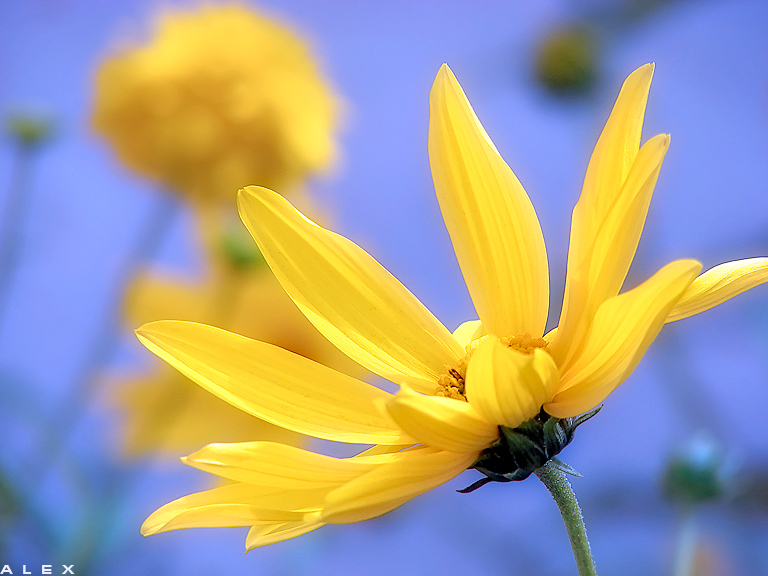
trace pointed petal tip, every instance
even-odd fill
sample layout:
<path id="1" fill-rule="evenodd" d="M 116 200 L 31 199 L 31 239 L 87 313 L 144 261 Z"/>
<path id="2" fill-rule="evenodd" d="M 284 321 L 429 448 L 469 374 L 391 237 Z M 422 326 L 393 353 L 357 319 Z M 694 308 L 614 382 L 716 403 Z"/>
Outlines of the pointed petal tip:
<path id="1" fill-rule="evenodd" d="M 155 326 L 162 321 L 152 321 L 144 324 L 138 328 L 134 329 L 134 333 L 140 342 L 145 346 L 152 341 L 152 336 L 155 332 Z"/>
<path id="2" fill-rule="evenodd" d="M 667 151 L 671 142 L 671 137 L 669 134 L 665 134 L 661 133 L 649 139 L 643 146 L 657 147 L 664 155 Z"/>
<path id="3" fill-rule="evenodd" d="M 655 70 L 655 62 L 651 62 L 643 65 L 636 69 L 635 73 L 639 73 L 643 75 L 647 75 L 650 82 Z"/>
<path id="4" fill-rule="evenodd" d="M 159 321 L 154 321 L 150 322 L 143 323 L 139 328 L 134 329 L 134 333 L 139 337 L 145 336 L 152 332 L 153 325 L 154 325 Z"/>
<path id="5" fill-rule="evenodd" d="M 636 82 L 645 86 L 647 90 L 652 80 L 655 69 L 655 63 L 647 63 L 634 70 L 627 78 L 624 84 L 632 85 Z"/>
<path id="6" fill-rule="evenodd" d="M 194 324 L 194 322 L 182 320 L 170 320 L 167 319 L 163 320 L 156 320 L 144 323 L 133 331 L 138 336 L 148 338 L 163 331 L 163 328 L 172 324 Z"/>
<path id="7" fill-rule="evenodd" d="M 448 78 L 455 77 L 451 69 L 447 63 L 443 63 L 440 67 L 436 78 Z"/>
<path id="8" fill-rule="evenodd" d="M 164 330 L 172 325 L 187 324 L 189 325 L 197 323 L 183 320 L 158 320 L 145 323 L 133 331 L 137 337 L 145 346 L 149 343 L 155 342 L 158 336 L 162 337 Z"/>
<path id="9" fill-rule="evenodd" d="M 438 97 L 444 95 L 449 86 L 455 87 L 458 86 L 458 82 L 450 67 L 445 63 L 441 65 L 441 66 L 435 78 L 430 95 L 431 101 Z"/>
<path id="10" fill-rule="evenodd" d="M 265 192 L 272 192 L 271 190 L 258 186 L 251 185 L 239 189 L 237 193 L 237 205 L 238 209 L 245 203 L 251 200 L 257 199 L 259 196 Z"/>
<path id="11" fill-rule="evenodd" d="M 155 514 L 153 513 L 144 521 L 140 529 L 140 533 L 144 536 L 150 536 L 156 534 L 161 531 L 164 524 L 157 524 L 153 519 Z"/>

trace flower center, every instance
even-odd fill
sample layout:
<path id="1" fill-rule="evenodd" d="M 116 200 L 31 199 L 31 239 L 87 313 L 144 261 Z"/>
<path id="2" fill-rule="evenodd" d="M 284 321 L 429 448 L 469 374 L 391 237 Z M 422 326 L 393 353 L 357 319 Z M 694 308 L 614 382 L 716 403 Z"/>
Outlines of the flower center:
<path id="1" fill-rule="evenodd" d="M 440 376 L 434 395 L 466 401 L 465 386 L 466 373 L 469 360 L 477 343 L 473 343 L 468 348 L 467 354 L 461 359 L 455 367 L 448 369 L 447 373 Z M 501 338 L 500 342 L 504 345 L 530 355 L 536 348 L 541 348 L 547 351 L 547 342 L 542 338 L 534 338 L 528 333 L 522 333 L 513 336 Z"/>

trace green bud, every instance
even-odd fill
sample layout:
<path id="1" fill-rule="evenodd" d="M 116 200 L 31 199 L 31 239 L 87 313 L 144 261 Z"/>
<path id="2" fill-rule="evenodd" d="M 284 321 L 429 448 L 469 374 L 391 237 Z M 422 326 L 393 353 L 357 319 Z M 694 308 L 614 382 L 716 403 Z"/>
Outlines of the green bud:
<path id="1" fill-rule="evenodd" d="M 17 112 L 9 115 L 6 122 L 6 130 L 13 136 L 24 146 L 34 146 L 42 143 L 49 139 L 53 131 L 54 123 L 52 119 L 40 114 Z"/>
<path id="2" fill-rule="evenodd" d="M 597 38 L 595 33 L 591 28 L 580 26 L 574 26 L 553 31 L 544 38 L 537 51 L 535 65 L 537 78 L 546 88 L 553 92 L 563 94 L 584 93 L 591 89 L 597 77 L 598 64 L 597 59 Z"/>
<path id="3" fill-rule="evenodd" d="M 220 245 L 223 252 L 232 266 L 238 269 L 255 268 L 264 266 L 266 263 L 261 252 L 256 244 L 250 236 L 238 228 L 229 229 L 222 235 Z"/>
<path id="4" fill-rule="evenodd" d="M 713 440 L 705 437 L 697 437 L 677 451 L 670 459 L 665 470 L 663 480 L 663 491 L 670 500 L 686 505 L 692 505 L 714 500 L 723 496 L 726 492 L 732 476 L 732 469 L 721 446 Z"/>

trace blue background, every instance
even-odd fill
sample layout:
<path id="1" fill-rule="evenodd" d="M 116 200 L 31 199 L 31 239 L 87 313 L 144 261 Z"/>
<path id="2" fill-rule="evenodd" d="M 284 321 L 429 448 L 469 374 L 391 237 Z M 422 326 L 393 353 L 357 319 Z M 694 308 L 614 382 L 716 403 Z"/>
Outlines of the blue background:
<path id="1" fill-rule="evenodd" d="M 189 530 L 143 538 L 137 532 L 142 520 L 160 504 L 207 485 L 205 476 L 174 461 L 153 459 L 130 465 L 120 462 L 115 449 L 120 416 L 95 395 L 83 409 L 67 441 L 67 459 L 48 460 L 45 441 L 70 396 L 99 326 L 118 308 L 128 257 L 157 198 L 152 184 L 122 169 L 106 144 L 88 131 L 93 77 L 100 59 L 119 35 L 144 28 L 161 1 L 3 0 L 0 4 L 0 113 L 29 108 L 52 113 L 57 123 L 55 137 L 38 155 L 21 232 L 21 256 L 0 321 L 0 461 L 4 475 L 29 494 L 31 511 L 4 517 L 0 529 L 5 541 L 0 560 L 21 574 L 21 565 L 74 563 L 85 573 L 117 575 L 152 574 L 572 574 L 573 562 L 558 511 L 538 481 L 489 486 L 468 496 L 454 493 L 478 477 L 473 471 L 379 519 L 351 526 L 330 526 L 294 540 L 242 554 L 245 529 Z M 336 229 L 370 251 L 452 329 L 473 314 L 434 196 L 427 158 L 428 91 L 440 64 L 448 61 L 495 143 L 530 194 L 542 224 L 550 261 L 555 322 L 562 292 L 570 217 L 590 154 L 623 79 L 641 63 L 657 62 L 643 136 L 669 132 L 673 137 L 629 284 L 636 283 L 672 259 L 692 256 L 708 267 L 728 260 L 768 254 L 768 4 L 763 1 L 670 1 L 643 17 L 603 30 L 600 80 L 589 98 L 564 98 L 549 95 L 533 78 L 533 61 L 537 45 L 553 28 L 610 11 L 618 2 L 517 2 L 367 2 L 275 0 L 257 4 L 307 35 L 346 104 L 340 165 L 331 176 L 311 182 L 313 193 L 336 212 Z M 581 429 L 562 457 L 586 476 L 573 482 L 582 504 L 600 574 L 669 574 L 677 528 L 676 509 L 661 498 L 659 477 L 670 453 L 703 431 L 726 447 L 750 492 L 699 511 L 702 541 L 728 574 L 768 574 L 766 482 L 745 482 L 768 467 L 768 438 L 763 421 L 768 402 L 768 291 L 763 286 L 707 313 L 666 327 L 632 377 L 608 399 L 600 415 Z M 155 266 L 171 269 L 200 269 L 186 214 L 164 244 Z M 0 210 L 5 208 L 15 150 L 10 138 L 0 141 Z M 127 334 L 116 364 L 146 363 L 148 354 Z M 89 564 L 76 555 L 88 548 Z"/>

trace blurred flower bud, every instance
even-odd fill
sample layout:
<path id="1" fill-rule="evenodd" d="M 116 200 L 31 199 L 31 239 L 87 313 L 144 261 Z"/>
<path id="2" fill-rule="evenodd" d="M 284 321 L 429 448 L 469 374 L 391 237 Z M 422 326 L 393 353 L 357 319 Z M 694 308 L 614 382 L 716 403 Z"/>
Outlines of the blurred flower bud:
<path id="1" fill-rule="evenodd" d="M 547 35 L 539 46 L 536 54 L 535 69 L 538 80 L 550 91 L 561 94 L 582 93 L 591 89 L 596 79 L 598 71 L 597 52 L 597 35 L 591 28 L 584 26 L 573 26 L 554 30 Z"/>
<path id="2" fill-rule="evenodd" d="M 14 112 L 7 117 L 6 126 L 7 131 L 24 146 L 34 146 L 44 143 L 51 135 L 53 131 L 54 123 L 51 118 L 39 113 L 23 112 Z"/>
<path id="3" fill-rule="evenodd" d="M 244 227 L 240 226 L 238 227 L 231 227 L 225 230 L 220 239 L 220 247 L 224 255 L 227 262 L 236 269 L 241 269 L 254 268 L 266 265 L 264 258 L 257 245 L 250 236 Z"/>
<path id="4" fill-rule="evenodd" d="M 670 458 L 665 470 L 663 480 L 663 489 L 666 496 L 672 501 L 686 505 L 693 505 L 721 498 L 728 491 L 734 472 L 733 467 L 726 457 L 725 451 L 720 444 L 708 437 L 700 436 L 687 443 Z"/>

